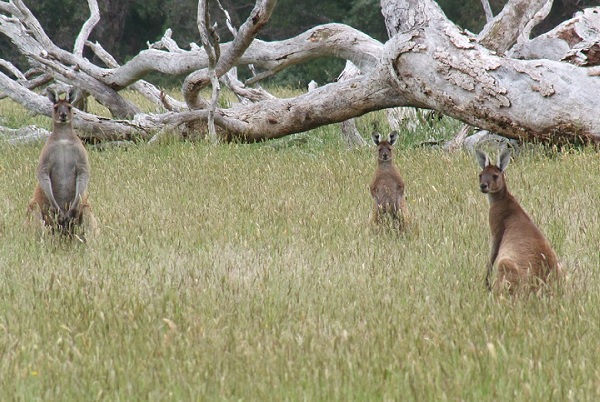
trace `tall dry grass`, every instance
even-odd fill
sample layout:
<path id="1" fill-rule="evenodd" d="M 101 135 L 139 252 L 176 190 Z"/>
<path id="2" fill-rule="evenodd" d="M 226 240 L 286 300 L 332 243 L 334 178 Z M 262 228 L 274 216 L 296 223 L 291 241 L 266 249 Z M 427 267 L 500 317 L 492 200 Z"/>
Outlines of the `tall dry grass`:
<path id="1" fill-rule="evenodd" d="M 298 400 L 597 400 L 600 396 L 600 275 L 600 182 L 597 153 L 590 148 L 554 152 L 539 146 L 526 147 L 506 172 L 509 188 L 546 234 L 571 275 L 562 294 L 503 301 L 488 295 L 483 284 L 488 253 L 487 201 L 477 187 L 478 168 L 471 155 L 418 147 L 416 143 L 432 135 L 451 136 L 456 123 L 445 121 L 405 136 L 394 157 L 404 176 L 413 226 L 408 233 L 373 232 L 368 226 L 371 203 L 368 186 L 376 165 L 374 148 L 344 150 L 336 125 L 266 144 L 213 146 L 201 143 L 174 143 L 90 152 L 92 171 L 90 194 L 102 233 L 86 245 L 69 244 L 50 237 L 35 236 L 23 228 L 24 210 L 35 183 L 35 167 L 41 144 L 15 147 L 0 144 L 0 400 Z M 375 119 L 383 120 L 383 114 L 370 114 L 358 122 L 365 135 Z"/>

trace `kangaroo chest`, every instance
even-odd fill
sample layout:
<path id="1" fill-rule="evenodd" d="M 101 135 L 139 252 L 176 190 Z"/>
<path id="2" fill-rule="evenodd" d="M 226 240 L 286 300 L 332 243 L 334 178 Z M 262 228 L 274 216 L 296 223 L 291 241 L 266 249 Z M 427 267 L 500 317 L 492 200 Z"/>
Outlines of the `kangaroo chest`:
<path id="1" fill-rule="evenodd" d="M 73 201 L 76 193 L 76 183 L 78 174 L 85 162 L 81 160 L 79 149 L 76 143 L 67 139 L 62 139 L 57 141 L 52 147 L 53 160 L 49 170 L 49 174 L 53 193 L 56 200 L 59 205 L 66 205 Z"/>

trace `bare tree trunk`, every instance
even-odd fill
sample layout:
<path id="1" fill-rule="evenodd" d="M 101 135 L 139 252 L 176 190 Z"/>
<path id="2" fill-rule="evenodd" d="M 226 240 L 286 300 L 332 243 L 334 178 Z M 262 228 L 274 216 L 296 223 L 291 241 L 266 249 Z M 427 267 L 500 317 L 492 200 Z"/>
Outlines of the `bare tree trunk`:
<path id="1" fill-rule="evenodd" d="M 385 46 L 385 59 L 392 61 L 390 69 L 399 93 L 405 96 L 408 103 L 430 107 L 474 126 L 481 127 L 511 138 L 534 139 L 559 142 L 568 140 L 597 142 L 600 138 L 598 108 L 585 93 L 596 93 L 600 88 L 600 82 L 591 78 L 584 69 L 564 63 L 542 60 L 531 61 L 510 59 L 498 55 L 479 45 L 449 22 L 435 3 L 423 1 L 384 1 L 382 7 L 387 26 L 394 28 L 397 33 Z M 436 77 L 437 89 L 444 87 L 443 91 L 434 90 L 429 77 Z M 419 10 L 421 18 L 410 18 L 414 10 Z M 583 93 L 574 90 L 574 86 L 587 86 Z"/>
<path id="2" fill-rule="evenodd" d="M 215 69 L 218 60 L 220 56 L 220 51 L 218 39 L 214 30 L 211 26 L 210 16 L 207 5 L 207 0 L 200 0 L 198 8 L 198 27 L 203 47 L 208 57 L 208 73 L 212 88 L 212 93 L 211 100 L 208 106 L 208 132 L 212 142 L 217 144 L 218 140 L 214 122 L 214 116 L 220 90 L 220 86 Z"/>
<path id="3" fill-rule="evenodd" d="M 85 44 L 89 37 L 89 36 L 96 25 L 100 20 L 100 14 L 98 4 L 96 0 L 88 0 L 91 16 L 84 24 L 79 34 L 76 39 L 74 47 L 73 54 L 78 57 L 83 57 L 83 52 Z"/>

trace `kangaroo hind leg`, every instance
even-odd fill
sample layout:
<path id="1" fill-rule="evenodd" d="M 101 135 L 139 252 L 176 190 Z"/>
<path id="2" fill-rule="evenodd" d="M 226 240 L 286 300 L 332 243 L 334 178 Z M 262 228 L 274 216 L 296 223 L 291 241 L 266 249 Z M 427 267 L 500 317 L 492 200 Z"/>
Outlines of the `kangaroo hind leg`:
<path id="1" fill-rule="evenodd" d="M 508 258 L 503 258 L 496 263 L 498 272 L 496 280 L 493 286 L 494 289 L 498 292 L 508 291 L 509 293 L 513 294 L 520 288 L 522 280 L 523 280 L 522 275 L 518 267 L 514 261 Z"/>

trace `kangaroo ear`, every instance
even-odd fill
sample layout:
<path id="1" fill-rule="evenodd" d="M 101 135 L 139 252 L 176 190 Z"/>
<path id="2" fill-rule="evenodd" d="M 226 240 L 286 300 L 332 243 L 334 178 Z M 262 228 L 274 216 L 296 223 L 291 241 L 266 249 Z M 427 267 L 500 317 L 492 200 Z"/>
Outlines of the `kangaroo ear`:
<path id="1" fill-rule="evenodd" d="M 389 135 L 389 141 L 391 145 L 394 145 L 396 142 L 398 138 L 398 132 L 394 130 Z"/>
<path id="2" fill-rule="evenodd" d="M 381 134 L 375 131 L 374 131 L 371 136 L 373 141 L 376 146 L 379 145 L 381 138 Z"/>
<path id="3" fill-rule="evenodd" d="M 478 150 L 476 150 L 476 158 L 478 163 L 481 168 L 481 169 L 485 169 L 490 163 L 490 161 L 489 156 L 485 152 Z"/>
<path id="4" fill-rule="evenodd" d="M 77 87 L 73 87 L 69 90 L 68 94 L 67 99 L 70 104 L 74 103 L 76 99 L 80 96 L 80 89 L 76 88 Z"/>
<path id="5" fill-rule="evenodd" d="M 509 164 L 511 159 L 511 153 L 512 153 L 510 148 L 505 148 L 500 154 L 498 158 L 498 161 L 497 166 L 503 173 Z"/>
<path id="6" fill-rule="evenodd" d="M 55 89 L 53 88 L 46 88 L 46 91 L 48 99 L 54 104 L 58 101 L 58 95 Z"/>

